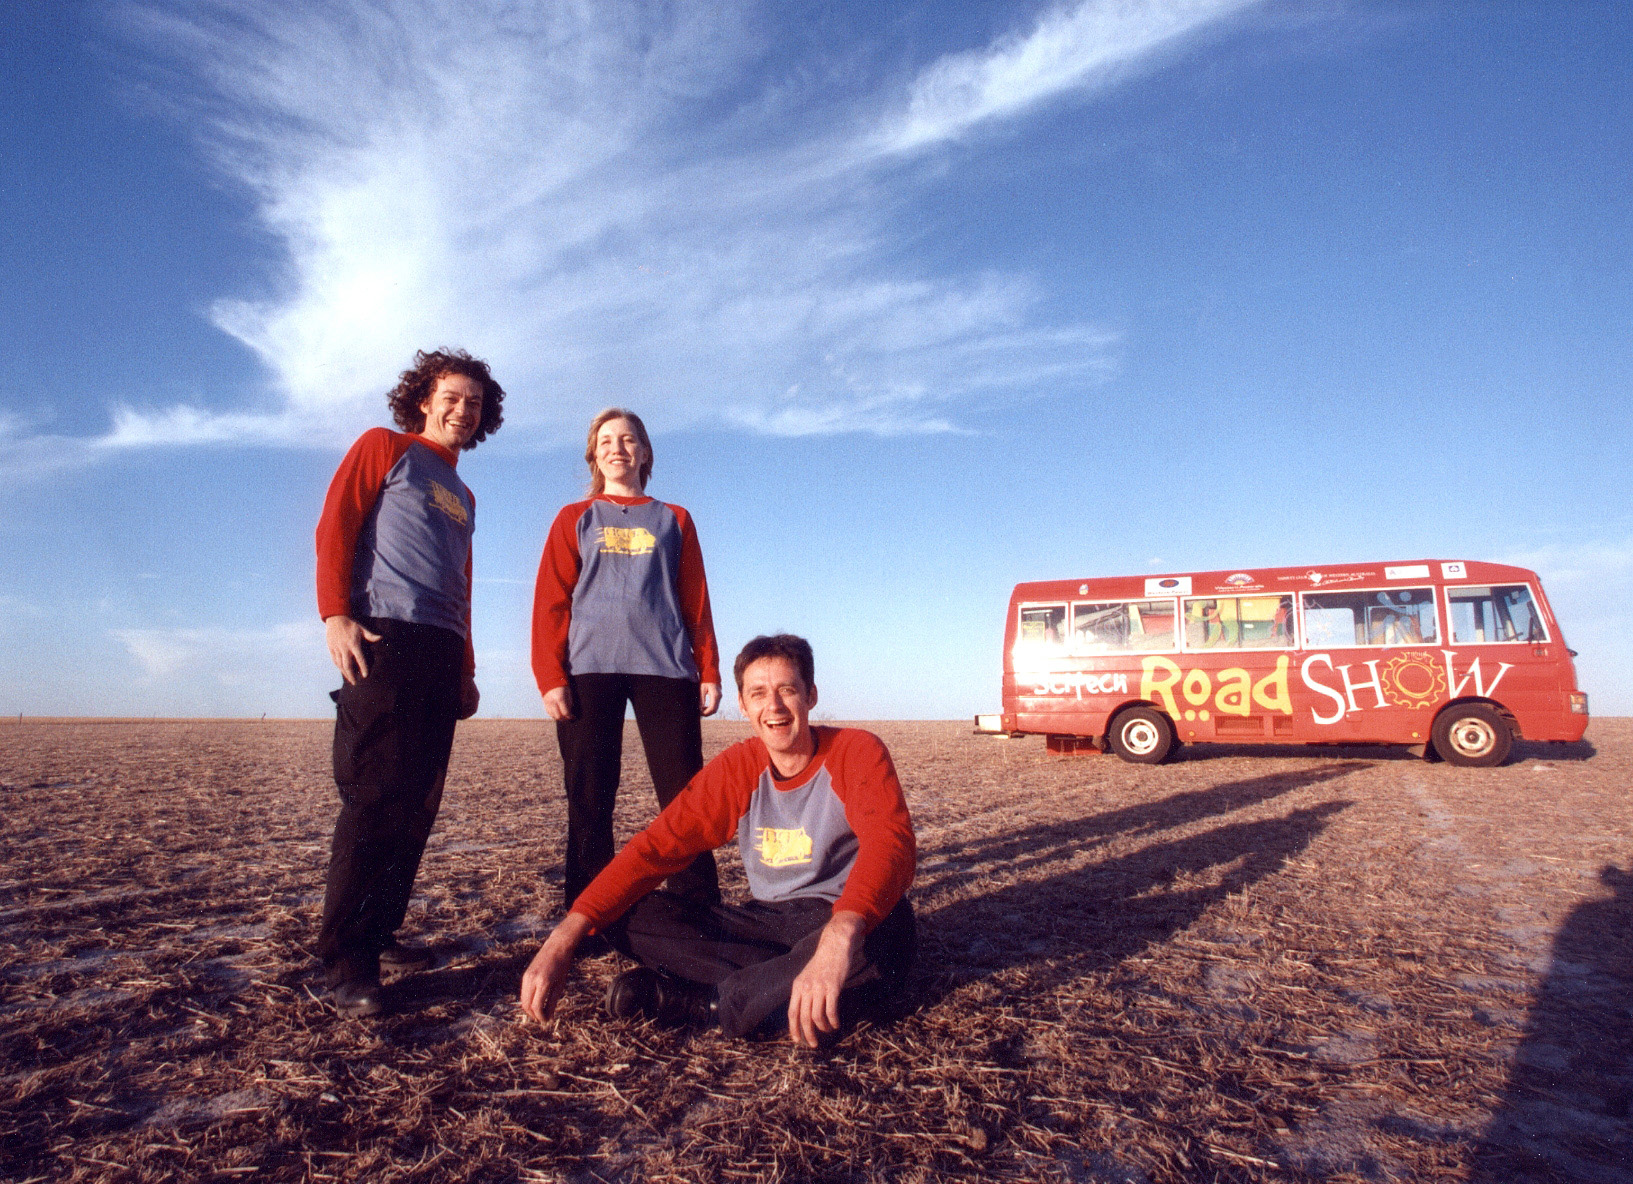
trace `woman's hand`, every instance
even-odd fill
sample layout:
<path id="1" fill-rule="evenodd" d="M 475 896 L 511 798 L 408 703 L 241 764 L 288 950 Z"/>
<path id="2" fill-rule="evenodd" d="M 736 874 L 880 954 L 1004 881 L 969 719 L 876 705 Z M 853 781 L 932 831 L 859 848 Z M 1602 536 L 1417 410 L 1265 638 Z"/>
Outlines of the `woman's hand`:
<path id="1" fill-rule="evenodd" d="M 550 719 L 557 721 L 572 720 L 575 715 L 569 688 L 565 684 L 545 692 L 543 698 L 545 710 Z"/>
<path id="2" fill-rule="evenodd" d="M 700 685 L 700 708 L 702 716 L 707 717 L 716 713 L 721 703 L 721 684 L 705 682 Z"/>

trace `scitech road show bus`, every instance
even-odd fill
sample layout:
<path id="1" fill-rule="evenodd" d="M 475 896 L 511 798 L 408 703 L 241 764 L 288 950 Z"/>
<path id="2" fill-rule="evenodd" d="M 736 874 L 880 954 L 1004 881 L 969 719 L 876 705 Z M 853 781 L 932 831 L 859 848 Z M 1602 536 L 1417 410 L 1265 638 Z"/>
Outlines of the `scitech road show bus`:
<path id="1" fill-rule="evenodd" d="M 1584 736 L 1588 697 L 1577 689 L 1573 664 L 1539 579 L 1526 569 L 1481 562 L 1420 561 L 1020 583 L 1012 595 L 1004 645 L 1003 712 L 994 731 L 1046 734 L 1051 751 L 1109 750 L 1132 762 L 1160 763 L 1179 742 L 1396 744 L 1416 746 L 1457 765 L 1488 766 L 1504 762 L 1515 738 L 1572 743 Z"/>

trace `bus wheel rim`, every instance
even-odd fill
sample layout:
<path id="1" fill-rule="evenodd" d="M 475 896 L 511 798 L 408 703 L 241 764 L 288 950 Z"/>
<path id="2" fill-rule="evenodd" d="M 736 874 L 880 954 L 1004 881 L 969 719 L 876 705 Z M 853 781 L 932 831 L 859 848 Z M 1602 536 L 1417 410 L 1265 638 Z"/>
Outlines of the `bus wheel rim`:
<path id="1" fill-rule="evenodd" d="M 1469 757 L 1479 757 L 1491 751 L 1495 743 L 1495 733 L 1485 721 L 1471 718 L 1457 720 L 1451 731 L 1451 740 L 1458 751 Z"/>
<path id="2" fill-rule="evenodd" d="M 1124 744 L 1130 751 L 1139 755 L 1145 755 L 1155 750 L 1159 741 L 1158 731 L 1150 721 L 1141 719 L 1129 722 L 1122 730 L 1122 739 Z"/>

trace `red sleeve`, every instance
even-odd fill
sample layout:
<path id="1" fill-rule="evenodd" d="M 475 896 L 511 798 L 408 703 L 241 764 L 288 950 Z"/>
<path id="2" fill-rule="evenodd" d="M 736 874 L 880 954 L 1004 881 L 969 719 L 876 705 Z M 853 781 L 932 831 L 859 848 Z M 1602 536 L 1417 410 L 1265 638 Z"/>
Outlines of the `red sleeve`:
<path id="1" fill-rule="evenodd" d="M 374 428 L 363 434 L 346 454 L 329 486 L 316 534 L 316 580 L 318 604 L 321 618 L 351 614 L 350 593 L 358 537 L 363 524 L 375 504 L 387 475 L 409 446 L 409 438 L 382 428 Z"/>
<path id="2" fill-rule="evenodd" d="M 581 568 L 581 559 L 578 548 L 577 525 L 590 502 L 586 501 L 564 506 L 553 521 L 542 555 L 536 581 L 532 623 L 532 666 L 541 695 L 568 683 L 568 643 L 572 598 Z"/>
<path id="3" fill-rule="evenodd" d="M 698 669 L 700 683 L 720 683 L 719 651 L 714 632 L 711 608 L 701 550 L 694 523 L 688 512 L 681 507 L 670 505 L 681 527 L 682 544 L 678 577 L 678 592 L 680 603 L 692 640 L 694 661 Z"/>
<path id="4" fill-rule="evenodd" d="M 844 806 L 847 821 L 858 840 L 857 857 L 833 911 L 850 910 L 865 916 L 870 932 L 899 902 L 915 875 L 916 841 L 910 815 L 888 750 L 876 736 L 856 729 L 840 732 L 829 760 L 829 770 Z"/>
<path id="5" fill-rule="evenodd" d="M 763 746 L 752 740 L 734 745 L 706 765 L 652 822 L 623 848 L 571 905 L 571 911 L 585 915 L 598 930 L 616 920 L 667 877 L 685 868 L 698 855 L 722 845 L 733 835 L 767 760 Z"/>

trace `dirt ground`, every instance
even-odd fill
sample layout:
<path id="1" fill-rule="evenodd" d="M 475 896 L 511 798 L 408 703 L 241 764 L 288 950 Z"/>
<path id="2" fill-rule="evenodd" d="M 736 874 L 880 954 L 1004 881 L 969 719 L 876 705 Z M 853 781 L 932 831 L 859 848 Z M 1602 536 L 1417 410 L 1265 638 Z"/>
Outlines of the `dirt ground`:
<path id="1" fill-rule="evenodd" d="M 919 831 L 920 968 L 900 1013 L 817 1054 L 602 1019 L 598 999 L 618 956 L 583 961 L 559 1019 L 543 1028 L 520 1021 L 514 997 L 521 970 L 556 912 L 564 815 L 552 734 L 539 722 L 480 721 L 461 726 L 445 800 L 403 936 L 433 942 L 446 964 L 393 983 L 395 1015 L 344 1021 L 320 1002 L 310 954 L 335 803 L 323 722 L 0 722 L 0 1177 L 10 1180 L 274 1179 L 603 1181 L 980 1179 L 1151 1184 L 1169 1181 L 1633 1181 L 1633 800 L 1633 720 L 1610 719 L 1573 747 L 1527 746 L 1503 769 L 1457 769 L 1382 749 L 1189 748 L 1160 768 L 1044 752 L 1043 741 L 981 738 L 959 723 L 872 724 L 893 750 Z M 619 823 L 626 835 L 650 818 L 653 794 L 631 742 Z M 744 734 L 743 725 L 708 724 L 711 752 Z M 721 861 L 730 885 L 742 886 L 735 852 Z"/>

